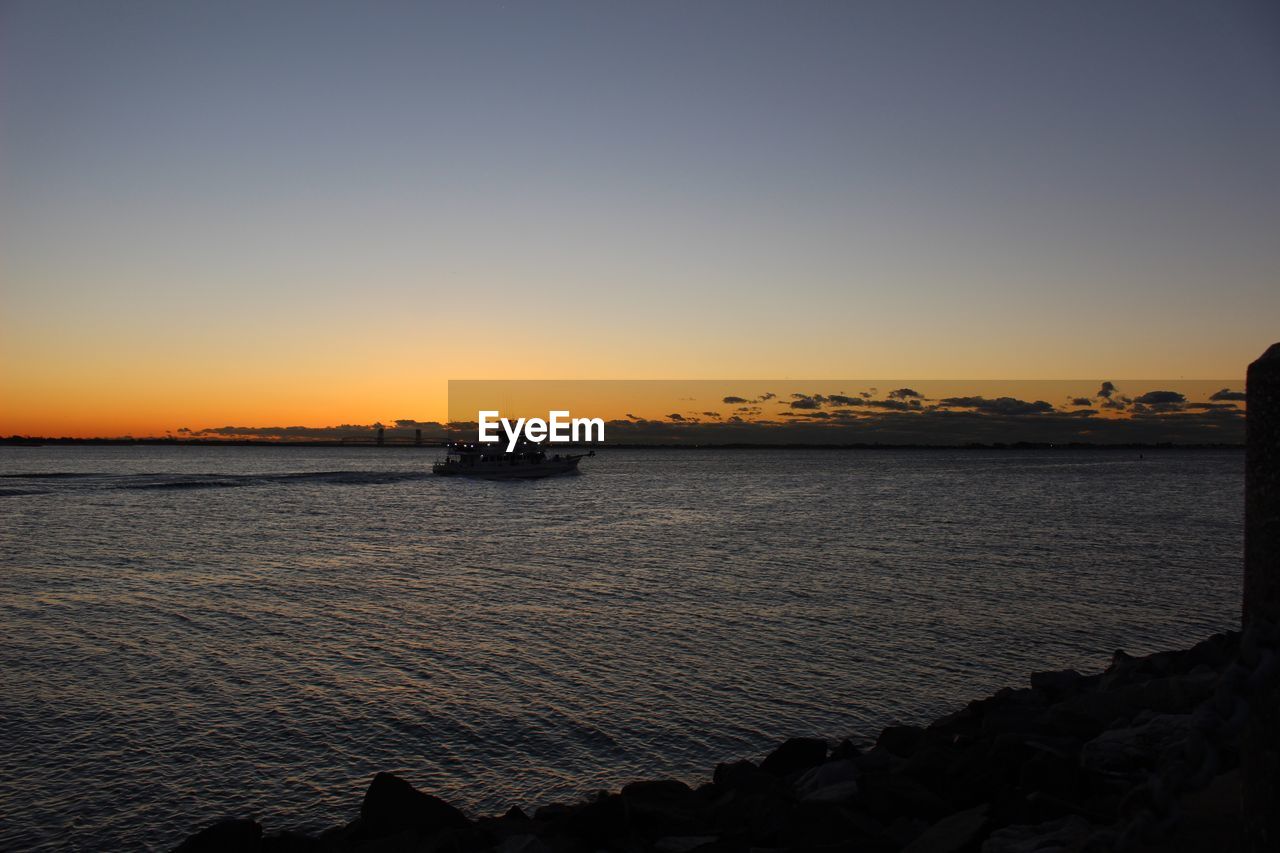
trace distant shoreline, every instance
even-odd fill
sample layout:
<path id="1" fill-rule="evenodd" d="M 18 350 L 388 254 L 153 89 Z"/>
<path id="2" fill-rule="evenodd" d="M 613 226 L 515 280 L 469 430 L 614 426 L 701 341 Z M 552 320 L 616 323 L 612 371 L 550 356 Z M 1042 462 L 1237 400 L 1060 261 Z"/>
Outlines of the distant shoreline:
<path id="1" fill-rule="evenodd" d="M 1019 441 L 1013 442 L 943 444 L 853 443 L 608 443 L 589 446 L 601 450 L 1171 450 L 1244 450 L 1244 443 L 1096 443 L 1082 442 L 1056 443 Z M 10 437 L 0 439 L 0 446 L 36 447 L 43 446 L 149 446 L 343 448 L 439 450 L 446 446 L 443 439 L 424 440 L 421 444 L 405 439 L 388 440 L 381 444 L 371 439 L 358 439 L 347 441 L 318 440 L 205 439 L 132 438 L 68 438 Z M 563 444 L 556 446 L 568 448 L 580 445 Z"/>

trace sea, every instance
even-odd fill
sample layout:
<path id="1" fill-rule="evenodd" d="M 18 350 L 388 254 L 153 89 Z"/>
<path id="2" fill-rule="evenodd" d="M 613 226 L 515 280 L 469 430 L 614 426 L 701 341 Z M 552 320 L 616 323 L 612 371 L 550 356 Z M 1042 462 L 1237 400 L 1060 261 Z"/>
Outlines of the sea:
<path id="1" fill-rule="evenodd" d="M 720 761 L 760 757 L 789 735 L 867 742 L 891 722 L 922 723 L 1045 669 L 1101 670 L 1119 647 L 1135 654 L 1182 646 L 1238 625 L 1243 531 L 1243 450 L 605 450 L 582 463 L 582 474 L 536 481 L 491 482 L 430 476 L 435 449 L 386 447 L 0 446 L 0 850 L 164 850 L 220 817 L 256 817 L 270 830 L 317 830 L 352 820 L 372 775 L 390 770 L 476 816 L 579 798 L 638 779 L 671 777 L 700 784 Z"/>

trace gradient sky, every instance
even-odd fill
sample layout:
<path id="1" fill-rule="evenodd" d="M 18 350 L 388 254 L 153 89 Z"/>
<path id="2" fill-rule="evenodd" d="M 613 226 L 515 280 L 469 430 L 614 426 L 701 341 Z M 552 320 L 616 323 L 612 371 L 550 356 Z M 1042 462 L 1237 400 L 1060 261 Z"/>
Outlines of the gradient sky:
<path id="1" fill-rule="evenodd" d="M 1280 334 L 1280 8 L 1269 2 L 504 3 L 69 2 L 0 2 L 0 434 L 149 435 L 184 426 L 359 423 L 444 417 L 447 378 L 898 376 L 936 378 L 1234 378 Z"/>

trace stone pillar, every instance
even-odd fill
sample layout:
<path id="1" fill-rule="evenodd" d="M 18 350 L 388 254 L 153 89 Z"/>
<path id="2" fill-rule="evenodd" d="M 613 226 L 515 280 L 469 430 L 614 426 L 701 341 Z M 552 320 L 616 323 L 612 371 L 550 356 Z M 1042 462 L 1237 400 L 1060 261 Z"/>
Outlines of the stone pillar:
<path id="1" fill-rule="evenodd" d="M 1280 343 L 1274 344 L 1247 369 L 1247 437 L 1245 491 L 1245 562 L 1243 619 L 1246 629 L 1253 620 L 1264 619 L 1274 624 L 1280 621 Z M 1243 815 L 1246 849 L 1255 853 L 1280 850 L 1280 685 L 1273 683 L 1264 687 L 1253 699 L 1242 746 Z"/>

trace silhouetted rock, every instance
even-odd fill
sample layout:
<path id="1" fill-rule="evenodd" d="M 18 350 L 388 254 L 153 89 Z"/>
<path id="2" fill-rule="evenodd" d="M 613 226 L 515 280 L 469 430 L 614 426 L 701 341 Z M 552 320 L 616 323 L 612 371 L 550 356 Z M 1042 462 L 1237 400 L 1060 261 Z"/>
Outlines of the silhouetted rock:
<path id="1" fill-rule="evenodd" d="M 693 853 L 693 851 L 704 850 L 715 844 L 719 839 L 715 836 L 667 836 L 654 842 L 653 848 L 658 853 Z"/>
<path id="2" fill-rule="evenodd" d="M 918 726 L 896 725 L 884 729 L 877 740 L 876 745 L 899 757 L 909 757 L 915 750 L 923 736 L 924 730 Z"/>
<path id="3" fill-rule="evenodd" d="M 418 791 L 407 782 L 392 774 L 383 772 L 376 775 L 367 790 L 361 805 L 362 834 L 368 837 L 377 838 L 409 831 L 422 835 L 431 835 L 449 829 L 467 829 L 471 824 L 460 811 L 437 797 Z"/>
<path id="4" fill-rule="evenodd" d="M 319 839 L 300 833 L 287 831 L 282 833 L 277 833 L 263 838 L 261 847 L 262 853 L 321 853 L 329 848 Z"/>
<path id="5" fill-rule="evenodd" d="M 845 759 L 850 760 L 856 759 L 862 754 L 863 750 L 860 746 L 849 739 L 845 739 L 838 744 L 830 753 L 829 758 L 833 760 Z"/>
<path id="6" fill-rule="evenodd" d="M 1157 715 L 1139 725 L 1106 731 L 1082 747 L 1080 759 L 1081 766 L 1093 772 L 1115 776 L 1144 776 L 1158 765 L 1164 757 L 1186 742 L 1193 729 L 1191 715 Z"/>
<path id="7" fill-rule="evenodd" d="M 857 792 L 858 769 L 856 763 L 850 760 L 837 760 L 827 762 L 811 768 L 798 777 L 793 785 L 801 801 L 838 803 L 851 799 Z"/>
<path id="8" fill-rule="evenodd" d="M 537 836 L 529 834 L 523 834 L 509 836 L 496 846 L 495 850 L 499 853 L 550 853 L 550 848 Z"/>
<path id="9" fill-rule="evenodd" d="M 800 771 L 808 769 L 823 762 L 827 757 L 828 746 L 826 740 L 815 738 L 790 738 L 767 756 L 760 765 L 760 769 L 775 776 L 784 777 Z"/>
<path id="10" fill-rule="evenodd" d="M 860 781 L 859 803 L 871 813 L 891 820 L 900 816 L 914 817 L 930 822 L 936 821 L 954 811 L 951 805 L 920 782 L 904 774 L 891 772 L 865 775 Z"/>
<path id="11" fill-rule="evenodd" d="M 940 820 L 903 848 L 902 853 L 958 853 L 971 848 L 988 823 L 989 806 L 984 804 L 976 807 L 952 814 Z"/>
<path id="12" fill-rule="evenodd" d="M 625 827 L 627 818 L 625 805 L 621 796 L 614 794 L 599 797 L 595 801 L 583 804 L 573 809 L 561 819 L 556 828 L 562 834 L 584 841 L 594 846 L 601 846 L 609 839 L 621 833 Z"/>
<path id="13" fill-rule="evenodd" d="M 1044 693 L 1051 701 L 1058 701 L 1075 692 L 1080 688 L 1084 680 L 1080 673 L 1072 669 L 1041 672 L 1031 674 L 1030 679 L 1031 689 Z"/>
<path id="14" fill-rule="evenodd" d="M 699 819 L 700 803 L 692 789 L 682 782 L 675 780 L 632 782 L 621 789 L 620 800 L 627 827 L 635 833 L 651 837 L 668 836 L 693 836 L 705 834 L 707 823 Z"/>
<path id="15" fill-rule="evenodd" d="M 714 775 L 714 783 L 718 788 L 749 793 L 763 793 L 775 796 L 784 796 L 787 791 L 785 783 L 776 776 L 765 772 L 750 761 L 742 761 L 717 765 Z"/>
<path id="16" fill-rule="evenodd" d="M 1089 822 L 1077 815 L 1070 815 L 1065 817 L 1035 825 L 1011 825 L 992 833 L 982 846 L 982 853 L 1047 853 L 1051 851 L 1079 851 L 1092 832 Z"/>
<path id="17" fill-rule="evenodd" d="M 262 849 L 262 826 L 253 820 L 235 819 L 218 822 L 190 836 L 175 849 L 173 853 L 259 853 Z"/>

